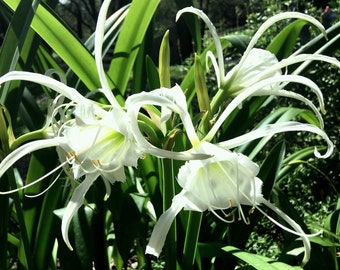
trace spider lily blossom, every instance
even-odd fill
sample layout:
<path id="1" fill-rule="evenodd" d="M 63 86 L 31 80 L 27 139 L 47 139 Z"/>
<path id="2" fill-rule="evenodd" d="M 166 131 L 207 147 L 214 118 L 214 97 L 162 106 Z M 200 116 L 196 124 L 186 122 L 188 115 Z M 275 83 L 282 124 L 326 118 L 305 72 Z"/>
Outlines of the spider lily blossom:
<path id="1" fill-rule="evenodd" d="M 247 205 L 252 206 L 249 215 L 256 209 L 260 211 L 272 221 L 279 226 L 292 233 L 302 237 L 305 249 L 305 256 L 303 260 L 303 265 L 307 262 L 310 256 L 310 252 L 311 246 L 308 237 L 297 223 L 268 201 L 262 197 L 262 181 L 256 177 L 259 171 L 259 167 L 247 157 L 241 154 L 227 150 L 207 142 L 203 142 L 193 150 L 213 156 L 207 159 L 187 161 L 180 169 L 178 175 L 178 183 L 183 188 L 181 192 L 174 197 L 171 207 L 164 213 L 160 217 L 152 233 L 150 240 L 146 249 L 146 253 L 159 256 L 165 240 L 168 231 L 174 219 L 181 209 L 197 211 L 201 212 L 208 210 L 215 214 L 218 218 L 225 222 L 233 222 L 235 218 L 233 213 L 225 213 L 224 210 L 237 207 L 239 216 L 238 219 L 243 220 L 248 223 L 250 219 L 244 213 L 242 209 L 242 205 Z M 260 207 L 260 205 L 265 205 L 276 213 L 291 226 L 294 230 L 287 228 L 266 214 Z M 221 210 L 222 216 L 218 214 L 216 210 Z"/>
<path id="2" fill-rule="evenodd" d="M 224 62 L 223 49 L 218 35 L 216 29 L 206 14 L 200 10 L 192 7 L 188 7 L 181 10 L 177 13 L 176 20 L 185 12 L 194 13 L 202 19 L 208 27 L 213 39 L 216 49 L 217 59 L 211 51 L 208 51 L 206 55 L 207 60 L 210 59 L 216 74 L 219 90 L 212 102 L 212 107 L 220 106 L 220 103 L 228 97 L 234 97 L 244 90 L 256 83 L 266 79 L 281 75 L 283 69 L 287 68 L 288 66 L 302 62 L 307 62 L 315 60 L 320 61 L 324 61 L 340 67 L 339 61 L 334 58 L 318 54 L 293 54 L 289 57 L 280 61 L 273 54 L 266 50 L 254 48 L 257 41 L 266 30 L 275 23 L 281 20 L 288 19 L 302 19 L 317 27 L 321 32 L 325 34 L 325 30 L 321 23 L 313 17 L 297 12 L 287 12 L 276 15 L 270 18 L 260 27 L 251 40 L 239 62 L 232 70 L 225 74 L 225 67 Z M 268 90 L 267 93 L 276 95 L 270 91 L 277 88 L 278 84 L 273 82 L 273 84 L 269 84 L 261 90 Z M 293 74 L 295 75 L 300 71 L 299 67 Z"/>
<path id="3" fill-rule="evenodd" d="M 61 168 L 74 180 L 84 178 L 74 190 L 71 198 L 65 209 L 62 221 L 62 236 L 69 249 L 73 249 L 68 238 L 68 229 L 73 216 L 83 204 L 85 195 L 93 183 L 101 176 L 106 189 L 105 199 L 110 195 L 111 185 L 116 181 L 125 181 L 124 166 L 136 167 L 138 159 L 143 157 L 144 153 L 148 153 L 163 157 L 169 157 L 185 160 L 206 157 L 200 154 L 196 155 L 186 151 L 175 153 L 155 148 L 149 150 L 146 144 L 140 145 L 136 134 L 140 134 L 137 121 L 131 120 L 131 115 L 126 114 L 126 109 L 119 104 L 112 92 L 103 67 L 102 58 L 102 47 L 107 11 L 111 0 L 105 0 L 102 5 L 99 14 L 96 28 L 94 56 L 101 86 L 98 90 L 104 94 L 110 105 L 100 104 L 86 98 L 75 89 L 63 83 L 48 76 L 29 72 L 17 71 L 10 72 L 0 77 L 0 86 L 6 82 L 17 80 L 27 81 L 39 84 L 48 88 L 59 94 L 52 103 L 45 126 L 41 129 L 44 139 L 28 142 L 15 149 L 0 162 L 0 177 L 17 161 L 24 156 L 32 152 L 49 147 L 56 147 L 61 164 L 49 173 L 28 185 L 31 186 Z M 24 186 L 18 189 L 0 193 L 7 194 L 29 186 Z M 141 101 L 139 97 L 132 98 L 138 105 Z M 165 105 L 163 112 L 166 119 L 168 113 Z M 71 101 L 68 103 L 64 103 L 65 98 Z M 115 23 L 112 27 L 118 27 Z M 125 11 L 122 16 L 126 15 Z"/>
<path id="4" fill-rule="evenodd" d="M 52 120 L 42 131 L 47 138 L 26 143 L 17 148 L 5 157 L 0 164 L 0 177 L 18 160 L 28 153 L 41 149 L 56 146 L 61 165 L 66 168 L 68 164 L 71 168 L 69 175 L 73 179 L 79 179 L 85 175 L 85 180 L 76 187 L 70 200 L 65 210 L 62 222 L 62 231 L 64 239 L 67 244 L 71 248 L 67 235 L 68 227 L 72 218 L 75 213 L 83 203 L 86 192 L 97 178 L 101 176 L 105 184 L 107 192 L 107 197 L 110 193 L 110 185 L 116 181 L 125 181 L 124 166 L 132 166 L 136 167 L 138 159 L 142 156 L 142 152 L 139 148 L 133 136 L 133 128 L 129 125 L 129 121 L 125 112 L 122 108 L 113 106 L 109 110 L 105 110 L 99 105 L 85 98 L 74 89 L 67 86 L 60 82 L 46 76 L 32 73 L 22 72 L 13 72 L 7 74 L 0 78 L 0 84 L 9 80 L 28 80 L 49 87 L 72 101 L 68 104 L 58 105 L 49 117 Z M 56 114 L 60 114 L 63 113 L 58 121 L 54 119 Z M 73 117 L 68 116 L 69 112 L 73 110 Z M 67 108 L 66 112 L 63 107 Z"/>
<path id="5" fill-rule="evenodd" d="M 296 131 L 304 131 L 314 133 L 320 136 L 327 142 L 328 146 L 326 153 L 320 154 L 315 147 L 315 157 L 326 158 L 332 154 L 334 146 L 325 132 L 318 127 L 313 125 L 292 121 L 264 125 L 238 137 L 225 141 L 218 142 L 214 144 L 210 143 L 215 137 L 220 127 L 234 109 L 238 107 L 246 99 L 272 83 L 292 82 L 304 84 L 312 89 L 320 96 L 320 100 L 323 100 L 322 94 L 318 87 L 311 81 L 301 76 L 282 75 L 260 81 L 249 87 L 234 98 L 224 110 L 204 138 L 200 141 L 195 131 L 184 102 L 185 97 L 179 86 L 175 86 L 172 90 L 166 89 L 137 94 L 127 100 L 129 106 L 128 113 L 131 117 L 132 125 L 137 128 L 136 114 L 142 106 L 149 104 L 160 106 L 167 103 L 167 109 L 179 114 L 192 146 L 191 153 L 207 156 L 199 160 L 188 160 L 180 169 L 178 175 L 178 183 L 182 187 L 182 191 L 174 197 L 172 206 L 158 219 L 145 252 L 159 257 L 161 251 L 169 229 L 173 220 L 182 209 L 202 212 L 208 210 L 212 212 L 225 222 L 229 222 L 234 219 L 219 216 L 216 211 L 237 207 L 239 212 L 239 219 L 249 222 L 243 212 L 241 205 L 249 205 L 261 212 L 277 225 L 290 232 L 301 237 L 305 248 L 304 265 L 310 257 L 310 244 L 308 237 L 297 223 L 268 201 L 263 198 L 261 190 L 262 182 L 257 176 L 259 170 L 258 166 L 247 157 L 241 154 L 232 151 L 232 149 L 262 137 L 269 137 L 281 132 Z M 322 117 L 314 104 L 305 98 L 296 94 L 288 93 L 283 90 L 276 90 L 278 95 L 287 96 L 302 101 L 313 110 L 319 119 L 321 127 L 323 125 Z M 290 225 L 292 229 L 285 227 L 261 210 L 260 205 L 265 205 L 276 213 Z M 138 137 L 137 141 L 146 147 L 153 147 L 140 133 L 136 133 Z M 138 98 L 140 102 L 133 102 Z"/>
<path id="6" fill-rule="evenodd" d="M 9 72 L 0 78 L 0 85 L 6 82 L 16 80 L 28 81 L 45 86 L 59 94 L 54 101 L 47 117 L 47 122 L 41 133 L 44 135 L 44 139 L 29 142 L 20 146 L 6 156 L 0 163 L 0 177 L 18 160 L 30 152 L 50 147 L 56 147 L 61 164 L 56 169 L 34 182 L 40 181 L 62 166 L 70 177 L 75 180 L 84 177 L 83 181 L 74 189 L 73 194 L 65 209 L 62 221 L 62 233 L 65 243 L 72 249 L 68 236 L 69 225 L 74 214 L 84 204 L 84 196 L 93 183 L 100 177 L 103 179 L 106 189 L 106 197 L 110 195 L 110 185 L 117 181 L 125 181 L 124 166 L 137 166 L 137 161 L 143 154 L 132 134 L 134 130 L 131 126 L 125 110 L 118 103 L 111 90 L 104 71 L 102 61 L 102 45 L 107 11 L 110 1 L 105 0 L 101 8 L 96 30 L 95 45 L 95 58 L 100 81 L 102 86 L 99 90 L 104 94 L 110 104 L 102 105 L 84 97 L 75 89 L 59 81 L 44 75 L 20 71 Z M 62 103 L 65 98 L 71 101 L 68 103 Z M 13 192 L 13 190 L 1 194 Z"/>
<path id="7" fill-rule="evenodd" d="M 239 215 L 238 220 L 242 220 L 249 224 L 249 219 L 244 213 L 242 209 L 242 205 L 252 206 L 250 213 L 257 209 L 278 226 L 291 233 L 301 237 L 304 245 L 305 253 L 302 263 L 302 265 L 306 264 L 310 257 L 311 246 L 308 237 L 317 235 L 307 235 L 296 222 L 267 200 L 262 195 L 262 180 L 257 177 L 259 170 L 258 165 L 245 156 L 240 153 L 232 152 L 230 149 L 261 137 L 270 136 L 279 132 L 294 131 L 308 131 L 321 135 L 328 142 L 328 151 L 322 156 L 315 148 L 315 155 L 323 158 L 327 157 L 333 152 L 334 146 L 325 133 L 317 127 L 307 124 L 292 122 L 286 122 L 277 124 L 266 125 L 249 133 L 230 140 L 213 144 L 206 141 L 202 141 L 196 144 L 192 151 L 197 154 L 204 154 L 210 158 L 199 160 L 191 160 L 186 162 L 180 169 L 177 178 L 178 183 L 182 187 L 182 191 L 174 197 L 170 208 L 161 215 L 155 226 L 145 252 L 158 257 L 163 247 L 168 232 L 173 221 L 176 216 L 182 209 L 201 212 L 208 210 L 215 214 L 221 220 L 228 223 L 235 221 L 234 215 L 225 213 L 224 210 L 237 207 Z M 292 227 L 292 229 L 286 227 L 270 216 L 259 207 L 264 205 L 273 211 Z M 220 210 L 223 215 L 219 215 L 216 210 Z"/>

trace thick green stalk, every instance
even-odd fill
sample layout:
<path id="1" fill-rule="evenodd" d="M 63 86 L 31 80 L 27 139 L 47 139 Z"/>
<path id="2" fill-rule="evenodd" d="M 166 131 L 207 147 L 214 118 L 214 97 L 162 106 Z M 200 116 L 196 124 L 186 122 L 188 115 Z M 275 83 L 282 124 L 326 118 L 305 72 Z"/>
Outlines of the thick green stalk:
<path id="1" fill-rule="evenodd" d="M 185 238 L 183 254 L 182 265 L 181 264 L 182 269 L 184 269 L 188 270 L 193 269 L 196 253 L 198 240 L 200 229 L 202 217 L 202 212 L 198 212 L 190 211 L 189 216 Z"/>

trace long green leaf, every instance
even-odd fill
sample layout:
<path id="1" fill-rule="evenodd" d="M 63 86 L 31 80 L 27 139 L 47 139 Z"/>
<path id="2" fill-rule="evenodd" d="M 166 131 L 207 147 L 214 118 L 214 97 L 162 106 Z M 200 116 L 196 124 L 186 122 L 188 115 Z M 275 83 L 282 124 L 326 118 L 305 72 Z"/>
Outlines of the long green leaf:
<path id="1" fill-rule="evenodd" d="M 284 28 L 272 41 L 268 46 L 267 49 L 268 50 L 275 54 L 278 59 L 280 59 L 287 58 L 292 52 L 300 35 L 300 33 L 303 27 L 308 24 L 306 21 L 302 20 L 296 20 Z"/>
<path id="2" fill-rule="evenodd" d="M 271 262 L 271 259 L 263 256 L 246 252 L 243 251 L 237 248 L 231 246 L 227 246 L 223 248 L 221 248 L 225 251 L 232 254 L 232 255 L 245 262 L 252 266 L 256 269 L 261 270 L 292 270 L 303 269 L 300 267 L 293 267 L 289 265 L 283 263 L 277 262 Z"/>
<path id="3" fill-rule="evenodd" d="M 62 186 L 64 183 L 59 179 L 49 190 L 44 197 L 36 229 L 35 246 L 33 253 L 33 255 L 37 269 L 38 270 L 42 270 L 47 269 L 49 264 L 52 260 L 52 250 L 55 243 L 55 239 L 57 234 L 61 229 L 57 226 L 56 217 L 53 212 L 57 208 L 60 203 L 60 195 L 62 191 Z"/>
<path id="4" fill-rule="evenodd" d="M 99 88 L 100 84 L 94 59 L 92 55 L 76 37 L 72 33 L 53 13 L 53 12 L 40 4 L 33 19 L 31 26 L 46 42 L 63 60 L 77 75 L 84 83 L 88 89 L 94 89 Z M 3 0 L 12 10 L 16 10 L 20 0 Z"/>
<path id="5" fill-rule="evenodd" d="M 128 13 L 125 19 L 115 47 L 113 58 L 108 72 L 114 84 L 114 87 L 119 90 L 122 95 L 124 95 L 129 80 L 131 76 L 131 72 L 136 58 L 146 32 L 156 9 L 160 1 L 161 0 L 146 0 L 138 1 L 134 0 L 131 5 Z"/>
<path id="6" fill-rule="evenodd" d="M 19 58 L 20 53 L 24 45 L 29 28 L 36 9 L 40 1 L 34 1 L 32 6 L 32 1 L 21 1 L 19 4 L 17 9 L 13 16 L 5 37 L 5 42 L 2 44 L 0 52 L 0 58 L 1 62 L 0 69 L 0 75 L 6 72 L 14 69 L 16 65 Z"/>

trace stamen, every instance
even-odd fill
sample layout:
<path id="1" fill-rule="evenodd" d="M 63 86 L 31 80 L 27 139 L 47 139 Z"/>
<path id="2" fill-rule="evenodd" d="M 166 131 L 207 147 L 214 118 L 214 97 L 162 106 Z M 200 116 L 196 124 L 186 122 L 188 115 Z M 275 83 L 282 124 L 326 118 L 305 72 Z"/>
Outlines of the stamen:
<path id="1" fill-rule="evenodd" d="M 248 211 L 249 215 L 253 214 L 256 208 L 255 207 L 254 205 L 249 211 L 249 213 Z"/>
<path id="2" fill-rule="evenodd" d="M 232 213 L 226 213 L 222 210 L 221 210 L 223 214 L 226 218 L 228 218 L 234 214 Z"/>
<path id="3" fill-rule="evenodd" d="M 232 208 L 233 207 L 232 200 L 233 199 L 229 199 L 229 208 Z"/>
<path id="4" fill-rule="evenodd" d="M 231 220 L 225 220 L 229 223 L 231 223 L 235 221 L 235 214 L 234 213 L 230 213 L 226 214 L 224 213 L 225 218 L 233 217 L 232 218 Z"/>
<path id="5" fill-rule="evenodd" d="M 65 152 L 65 154 L 67 161 L 70 161 L 71 157 L 71 155 L 67 152 Z"/>
<path id="6" fill-rule="evenodd" d="M 77 155 L 73 150 L 71 153 L 72 155 L 79 164 L 81 164 L 81 160 L 80 160 Z"/>

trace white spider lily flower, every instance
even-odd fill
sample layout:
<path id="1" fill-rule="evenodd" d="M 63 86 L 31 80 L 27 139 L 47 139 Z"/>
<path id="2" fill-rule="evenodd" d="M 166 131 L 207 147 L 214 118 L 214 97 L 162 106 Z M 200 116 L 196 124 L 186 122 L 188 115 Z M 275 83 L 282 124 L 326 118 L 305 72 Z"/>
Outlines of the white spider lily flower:
<path id="1" fill-rule="evenodd" d="M 234 221 L 228 214 L 224 217 L 217 214 L 216 210 L 222 210 L 238 207 L 239 219 L 249 222 L 242 209 L 241 205 L 251 205 L 253 210 L 257 209 L 277 225 L 289 232 L 301 237 L 304 245 L 305 253 L 302 264 L 306 263 L 309 259 L 311 246 L 308 237 L 297 223 L 268 201 L 263 198 L 261 188 L 263 183 L 257 176 L 260 168 L 247 157 L 239 153 L 232 152 L 231 149 L 262 137 L 269 137 L 281 132 L 298 131 L 310 132 L 320 136 L 328 143 L 328 148 L 325 154 L 320 154 L 315 147 L 315 156 L 322 158 L 330 157 L 335 147 L 325 132 L 316 126 L 292 121 L 265 125 L 238 137 L 214 144 L 210 143 L 214 138 L 223 123 L 234 109 L 250 96 L 260 94 L 262 89 L 273 83 L 292 82 L 304 84 L 312 89 L 322 100 L 322 93 L 315 83 L 308 79 L 297 75 L 280 75 L 260 81 L 254 84 L 243 91 L 233 99 L 221 114 L 206 136 L 200 141 L 188 116 L 189 114 L 185 105 L 183 92 L 177 85 L 171 90 L 161 89 L 147 93 L 136 94 L 128 101 L 129 105 L 128 113 L 131 117 L 134 127 L 137 128 L 136 116 L 141 106 L 149 104 L 160 106 L 166 104 L 167 108 L 179 114 L 192 146 L 192 154 L 205 156 L 205 158 L 187 161 L 180 169 L 178 175 L 178 183 L 182 187 L 182 191 L 174 197 L 171 207 L 163 213 L 157 222 L 145 252 L 159 257 L 171 224 L 175 217 L 182 209 L 202 212 L 206 210 L 212 211 L 217 217 L 226 222 Z M 297 94 L 280 89 L 275 91 L 278 96 L 285 96 L 302 101 L 313 110 L 319 119 L 321 127 L 323 123 L 322 117 L 312 102 Z M 276 213 L 290 225 L 292 229 L 284 226 L 261 210 L 260 205 L 265 205 Z M 138 137 L 137 141 L 145 147 L 153 147 L 140 133 L 136 133 Z"/>
<path id="2" fill-rule="evenodd" d="M 119 108 L 113 108 L 109 111 L 101 111 L 101 116 L 94 114 L 95 109 L 95 105 L 91 104 L 85 105 L 77 105 L 74 113 L 76 118 L 65 123 L 59 131 L 61 137 L 65 139 L 59 146 L 58 151 L 61 160 L 66 160 L 72 168 L 73 178 L 78 179 L 85 175 L 85 179 L 76 187 L 70 200 L 65 210 L 65 214 L 62 220 L 62 233 L 66 244 L 72 249 L 68 237 L 67 233 L 70 222 L 73 216 L 76 212 L 83 204 L 85 195 L 88 190 L 96 179 L 101 176 L 104 182 L 106 189 L 106 193 L 105 200 L 110 194 L 112 184 L 117 181 L 125 181 L 125 174 L 124 170 L 125 166 L 130 166 L 137 167 L 137 160 L 142 157 L 142 152 L 138 146 L 132 134 L 133 130 L 129 123 L 126 113 Z"/>
<path id="3" fill-rule="evenodd" d="M 289 19 L 301 19 L 306 21 L 317 27 L 321 32 L 325 34 L 325 29 L 319 21 L 308 15 L 296 12 L 287 12 L 276 15 L 268 19 L 258 30 L 252 38 L 238 64 L 225 75 L 225 70 L 224 59 L 222 46 L 218 35 L 216 29 L 206 14 L 200 10 L 192 7 L 188 7 L 181 10 L 177 13 L 176 20 L 185 12 L 194 13 L 202 19 L 208 27 L 213 39 L 216 48 L 217 60 L 211 51 L 208 51 L 206 55 L 207 60 L 210 59 L 216 74 L 219 90 L 212 102 L 213 107 L 217 101 L 219 107 L 219 102 L 227 97 L 235 97 L 245 89 L 262 80 L 278 76 L 282 74 L 281 70 L 291 65 L 301 62 L 309 62 L 314 60 L 327 62 L 340 67 L 340 63 L 334 58 L 318 54 L 294 54 L 287 58 L 280 61 L 271 53 L 265 50 L 254 48 L 255 44 L 263 33 L 271 26 L 280 20 Z M 279 85 L 273 83 L 260 90 L 274 90 Z M 298 68 L 293 74 L 297 74 L 302 70 Z M 323 104 L 321 108 L 323 113 Z M 320 103 L 324 102 L 320 100 Z"/>
<path id="4" fill-rule="evenodd" d="M 56 168 L 62 167 L 67 168 L 68 163 L 71 168 L 69 175 L 73 179 L 79 179 L 85 175 L 85 180 L 80 183 L 75 189 L 69 203 L 66 207 L 62 221 L 62 234 L 67 245 L 72 249 L 67 236 L 68 227 L 72 218 L 75 213 L 84 203 L 84 196 L 94 181 L 101 176 L 104 182 L 106 189 L 106 197 L 110 195 L 110 185 L 117 181 L 125 181 L 124 166 L 137 166 L 137 162 L 143 153 L 134 139 L 133 132 L 135 132 L 130 123 L 126 113 L 121 107 L 113 107 L 109 110 L 105 110 L 95 103 L 85 98 L 74 89 L 46 76 L 32 73 L 18 72 L 13 72 L 7 74 L 0 78 L 0 84 L 15 77 L 15 79 L 29 80 L 47 86 L 62 94 L 73 101 L 69 104 L 65 104 L 59 105 L 48 118 L 51 118 L 50 123 L 44 128 L 46 139 L 29 142 L 17 148 L 5 157 L 0 164 L 0 177 L 18 160 L 28 153 L 41 149 L 56 146 L 61 165 Z M 66 113 L 63 108 L 65 105 L 69 111 L 74 106 L 73 117 L 61 114 Z M 57 113 L 61 115 L 60 120 L 53 120 Z M 37 180 L 40 181 L 50 174 L 50 173 Z M 7 192 L 1 194 L 15 192 L 14 190 Z"/>
<path id="5" fill-rule="evenodd" d="M 249 213 L 250 215 L 256 208 L 277 225 L 286 230 L 301 237 L 305 248 L 305 255 L 303 261 L 303 265 L 307 262 L 310 256 L 311 245 L 307 237 L 312 235 L 306 235 L 299 225 L 288 216 L 264 198 L 262 194 L 262 181 L 256 177 L 259 171 L 259 167 L 247 157 L 239 153 L 232 152 L 207 142 L 202 142 L 195 147 L 194 151 L 198 153 L 203 153 L 212 157 L 201 160 L 191 160 L 186 162 L 180 169 L 178 175 L 178 183 L 182 187 L 182 191 L 174 197 L 170 208 L 162 214 L 155 226 L 145 252 L 158 257 L 163 247 L 168 232 L 172 223 L 176 216 L 182 209 L 202 212 L 206 210 L 210 211 L 221 220 L 229 223 L 235 220 L 233 212 L 227 213 L 224 210 L 237 207 L 238 211 L 238 220 L 244 220 L 244 222 L 249 223 L 249 217 L 242 211 L 242 205 L 248 205 L 252 207 Z M 277 214 L 291 226 L 293 230 L 286 227 L 265 213 L 260 207 L 262 204 L 268 207 Z M 222 215 L 218 214 L 217 210 L 221 211 Z"/>
<path id="6" fill-rule="evenodd" d="M 76 89 L 68 86 L 64 83 L 44 75 L 21 71 L 10 72 L 0 77 L 0 85 L 6 82 L 17 80 L 29 81 L 45 86 L 59 94 L 52 104 L 47 117 L 47 122 L 42 131 L 46 138 L 26 143 L 17 148 L 6 156 L 0 163 L 0 177 L 18 160 L 27 154 L 41 149 L 56 146 L 61 163 L 57 168 L 32 183 L 36 183 L 62 167 L 63 167 L 73 181 L 85 176 L 85 178 L 74 190 L 71 198 L 65 209 L 62 221 L 62 235 L 67 246 L 72 249 L 67 232 L 72 218 L 75 213 L 84 203 L 84 196 L 93 183 L 100 177 L 103 179 L 106 189 L 106 197 L 110 195 L 110 185 L 117 181 L 125 181 L 124 166 L 137 166 L 137 161 L 143 154 L 132 134 L 137 131 L 132 127 L 125 111 L 119 104 L 112 93 L 103 68 L 102 59 L 102 46 L 107 10 L 111 0 L 105 0 L 101 8 L 96 30 L 95 45 L 95 59 L 101 85 L 100 91 L 104 94 L 110 104 L 101 105 L 90 100 L 81 95 Z M 61 103 L 66 98 L 72 101 L 66 104 Z M 11 193 L 17 190 L 12 190 L 1 194 Z M 26 188 L 26 186 L 18 189 Z"/>

